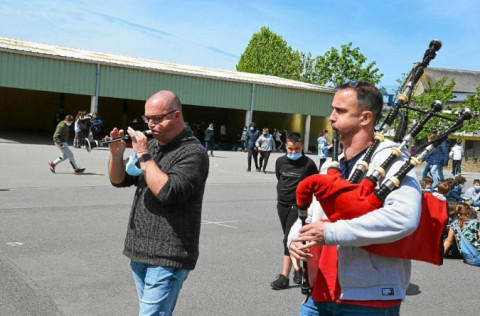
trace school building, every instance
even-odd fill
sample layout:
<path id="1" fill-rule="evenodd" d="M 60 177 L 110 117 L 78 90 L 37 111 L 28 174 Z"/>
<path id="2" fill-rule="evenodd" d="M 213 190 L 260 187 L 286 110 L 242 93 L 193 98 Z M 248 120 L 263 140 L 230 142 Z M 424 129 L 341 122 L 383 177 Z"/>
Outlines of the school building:
<path id="1" fill-rule="evenodd" d="M 129 123 L 143 114 L 145 100 L 158 90 L 168 89 L 176 92 L 184 106 L 185 121 L 191 124 L 196 123 L 207 127 L 209 123 L 214 123 L 218 134 L 222 124 L 226 126 L 227 140 L 233 143 L 238 141 L 241 130 L 252 121 L 256 122 L 258 128 L 267 127 L 272 131 L 275 127 L 280 130 L 297 131 L 304 135 L 306 144 L 315 147 L 318 131 L 331 128 L 327 118 L 330 114 L 334 89 L 271 76 L 199 67 L 123 56 L 30 42 L 0 37 L 0 118 L 0 131 L 23 131 L 54 132 L 56 116 L 75 115 L 79 111 L 97 112 L 103 119 L 105 134 L 115 126 L 125 129 Z"/>

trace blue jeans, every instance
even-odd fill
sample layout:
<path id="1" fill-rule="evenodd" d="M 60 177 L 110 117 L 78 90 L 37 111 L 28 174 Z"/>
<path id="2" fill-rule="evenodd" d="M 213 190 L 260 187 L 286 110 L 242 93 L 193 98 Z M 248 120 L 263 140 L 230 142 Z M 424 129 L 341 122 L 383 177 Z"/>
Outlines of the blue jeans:
<path id="1" fill-rule="evenodd" d="M 433 164 L 432 168 L 431 169 L 431 173 L 433 177 L 433 181 L 432 188 L 434 188 L 438 186 L 439 179 L 440 180 L 444 180 L 443 167 L 443 165 L 439 164 Z"/>
<path id="2" fill-rule="evenodd" d="M 306 302 L 301 306 L 299 315 L 302 316 L 356 316 L 360 315 L 379 316 L 396 316 L 400 315 L 400 305 L 395 307 L 385 308 L 377 308 L 354 305 L 331 302 L 314 302 L 311 295 Z"/>
<path id="3" fill-rule="evenodd" d="M 431 162 L 428 162 L 428 160 L 425 166 L 422 174 L 422 178 L 425 178 L 428 174 L 430 170 Z"/>
<path id="4" fill-rule="evenodd" d="M 189 270 L 151 265 L 131 261 L 130 265 L 133 273 L 139 299 L 139 316 L 154 315 L 160 315 L 164 316 L 171 315 L 173 311 L 181 288 L 184 281 L 188 277 Z"/>
<path id="5" fill-rule="evenodd" d="M 214 145 L 214 141 L 210 140 L 211 141 L 205 141 L 205 149 L 207 153 L 210 149 L 210 153 L 213 154 Z"/>

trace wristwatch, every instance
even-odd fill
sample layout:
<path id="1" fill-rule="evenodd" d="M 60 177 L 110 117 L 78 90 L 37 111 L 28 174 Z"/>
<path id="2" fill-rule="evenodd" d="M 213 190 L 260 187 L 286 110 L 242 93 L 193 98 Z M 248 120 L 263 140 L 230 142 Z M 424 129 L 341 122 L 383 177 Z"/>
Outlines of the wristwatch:
<path id="1" fill-rule="evenodd" d="M 152 159 L 151 155 L 148 153 L 146 153 L 144 154 L 138 158 L 139 163 L 140 162 L 144 162 L 148 161 Z"/>

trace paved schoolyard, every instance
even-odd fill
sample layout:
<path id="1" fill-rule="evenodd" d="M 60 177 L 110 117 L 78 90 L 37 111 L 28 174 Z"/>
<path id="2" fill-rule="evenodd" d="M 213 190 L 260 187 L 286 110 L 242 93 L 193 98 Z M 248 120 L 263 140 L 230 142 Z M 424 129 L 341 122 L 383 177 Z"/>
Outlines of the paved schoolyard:
<path id="1" fill-rule="evenodd" d="M 133 194 L 133 188 L 117 189 L 110 186 L 106 173 L 108 149 L 93 150 L 90 154 L 83 150 L 74 149 L 78 164 L 87 168 L 85 175 L 73 175 L 67 161 L 59 165 L 56 174 L 51 174 L 46 163 L 58 155 L 57 149 L 44 140 L 6 137 L 0 133 L 0 315 L 135 315 L 137 311 L 137 300 L 127 258 L 122 255 L 123 241 Z M 201 236 L 200 257 L 196 268 L 189 276 L 180 295 L 175 312 L 176 315 L 296 315 L 303 297 L 298 286 L 281 291 L 272 291 L 269 284 L 281 270 L 282 254 L 282 235 L 276 212 L 274 163 L 279 154 L 272 154 L 266 174 L 254 172 L 246 173 L 246 154 L 239 152 L 217 152 L 210 160 L 210 173 L 205 193 Z M 402 315 L 477 315 L 480 304 L 478 298 L 478 284 L 480 269 L 463 264 L 460 260 L 446 260 L 441 267 L 413 261 L 412 278 L 406 301 L 402 306 Z M 465 174 L 469 182 L 478 174 Z"/>

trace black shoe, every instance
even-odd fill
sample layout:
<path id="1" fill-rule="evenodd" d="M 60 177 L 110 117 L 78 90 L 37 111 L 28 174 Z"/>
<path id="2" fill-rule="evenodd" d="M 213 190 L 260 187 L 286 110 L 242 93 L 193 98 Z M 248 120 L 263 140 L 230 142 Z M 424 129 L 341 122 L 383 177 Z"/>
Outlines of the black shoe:
<path id="1" fill-rule="evenodd" d="M 279 274 L 276 279 L 275 281 L 274 281 L 270 284 L 273 289 L 278 290 L 287 289 L 289 286 L 289 279 L 282 274 Z"/>
<path id="2" fill-rule="evenodd" d="M 301 284 L 302 280 L 302 268 L 299 268 L 299 270 L 295 270 L 293 274 L 293 283 L 296 284 Z"/>

